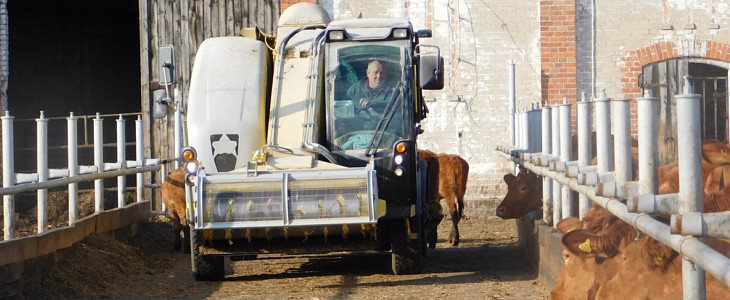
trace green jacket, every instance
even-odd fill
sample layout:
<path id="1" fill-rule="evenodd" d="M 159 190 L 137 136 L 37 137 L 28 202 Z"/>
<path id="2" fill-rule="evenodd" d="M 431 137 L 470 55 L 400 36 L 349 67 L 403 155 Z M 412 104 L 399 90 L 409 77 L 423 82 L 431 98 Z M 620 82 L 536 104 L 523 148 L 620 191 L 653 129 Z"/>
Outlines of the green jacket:
<path id="1" fill-rule="evenodd" d="M 387 97 L 391 94 L 392 89 L 392 85 L 388 82 L 381 87 L 377 89 L 373 89 L 368 86 L 368 78 L 366 77 L 361 79 L 350 87 L 347 92 L 348 97 L 352 100 L 357 107 L 359 107 L 359 102 L 361 98 L 365 98 L 369 99 L 372 103 L 383 102 L 387 101 Z"/>

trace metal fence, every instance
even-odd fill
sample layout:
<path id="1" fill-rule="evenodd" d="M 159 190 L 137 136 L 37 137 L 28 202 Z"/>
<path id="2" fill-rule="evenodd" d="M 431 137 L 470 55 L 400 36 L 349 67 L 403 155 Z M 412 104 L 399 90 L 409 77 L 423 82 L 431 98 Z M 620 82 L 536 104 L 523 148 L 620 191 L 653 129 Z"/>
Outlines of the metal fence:
<path id="1" fill-rule="evenodd" d="M 730 230 L 725 226 L 730 220 L 730 212 L 703 213 L 703 190 L 701 173 L 700 96 L 692 93 L 689 78 L 685 78 L 685 92 L 677 96 L 678 156 L 680 175 L 680 194 L 658 195 L 657 149 L 659 99 L 647 94 L 636 99 L 638 106 L 638 148 L 639 154 L 638 181 L 632 181 L 630 117 L 630 99 L 612 100 L 603 95 L 593 101 L 586 101 L 585 97 L 576 104 L 578 145 L 571 145 L 571 103 L 547 107 L 526 109 L 514 113 L 514 132 L 512 146 L 498 148 L 501 156 L 528 169 L 543 177 L 543 222 L 554 227 L 559 220 L 572 216 L 582 217 L 593 203 L 600 205 L 625 222 L 651 237 L 679 252 L 682 258 L 684 299 L 703 299 L 705 294 L 705 271 L 730 288 L 730 259 L 704 244 L 701 237 L 730 238 Z M 592 148 L 591 135 L 595 127 L 597 164 L 591 165 Z M 667 225 L 650 216 L 657 213 L 671 214 L 671 223 Z M 578 146 L 578 161 L 572 161 L 573 146 Z M 572 190 L 579 194 L 579 200 L 574 202 Z M 612 126 L 614 145 L 610 144 Z"/>
<path id="2" fill-rule="evenodd" d="M 37 173 L 16 173 L 14 169 L 15 164 L 14 133 L 14 117 L 7 112 L 2 117 L 2 178 L 3 184 L 0 193 L 3 197 L 3 226 L 4 240 L 16 239 L 15 208 L 15 197 L 18 193 L 35 191 L 37 195 L 37 234 L 43 233 L 46 229 L 48 212 L 46 206 L 48 199 L 48 188 L 68 186 L 68 225 L 73 225 L 78 218 L 78 184 L 82 182 L 93 182 L 95 212 L 103 212 L 104 178 L 117 178 L 117 207 L 125 207 L 125 191 L 127 187 L 126 176 L 136 174 L 136 202 L 143 202 L 145 173 L 161 170 L 165 160 L 144 158 L 143 125 L 140 116 L 135 121 L 135 160 L 127 160 L 125 118 L 120 114 L 116 121 L 116 158 L 104 159 L 103 119 L 98 113 L 93 120 L 93 165 L 78 165 L 78 118 L 71 113 L 67 118 L 67 169 L 52 169 L 48 167 L 48 120 L 42 112 L 36 122 L 36 133 Z M 89 143 L 85 136 L 82 143 Z M 109 160 L 114 162 L 104 162 Z"/>

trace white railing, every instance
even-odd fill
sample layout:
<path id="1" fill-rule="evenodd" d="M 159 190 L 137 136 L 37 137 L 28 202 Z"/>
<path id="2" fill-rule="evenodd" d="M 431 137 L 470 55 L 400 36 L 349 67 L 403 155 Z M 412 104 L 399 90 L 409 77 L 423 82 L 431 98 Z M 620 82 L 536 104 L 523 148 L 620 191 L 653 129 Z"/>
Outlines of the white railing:
<path id="1" fill-rule="evenodd" d="M 554 227 L 558 220 L 571 216 L 583 216 L 593 201 L 640 231 L 679 252 L 682 259 L 684 299 L 703 299 L 705 294 L 705 271 L 730 288 L 730 259 L 709 247 L 696 237 L 709 237 L 730 238 L 728 230 L 719 226 L 730 222 L 730 216 L 727 212 L 717 213 L 703 213 L 703 188 L 701 183 L 700 146 L 700 95 L 693 94 L 687 79 L 684 94 L 677 96 L 678 155 L 680 174 L 680 194 L 658 196 L 657 170 L 658 162 L 657 142 L 659 117 L 659 100 L 649 95 L 636 99 L 638 104 L 639 182 L 632 181 L 630 133 L 630 99 L 612 100 L 603 95 L 593 101 L 578 101 L 577 106 L 578 161 L 571 161 L 571 106 L 567 104 L 516 113 L 514 119 L 523 124 L 515 124 L 516 136 L 527 135 L 528 139 L 518 139 L 512 147 L 500 147 L 500 155 L 527 168 L 543 177 L 543 222 Z M 596 128 L 598 165 L 590 166 L 591 127 Z M 665 224 L 648 215 L 659 212 L 672 214 L 671 224 Z M 584 198 L 579 201 L 577 211 L 573 206 L 570 190 L 578 192 Z M 610 147 L 610 126 L 614 128 L 614 148 Z M 614 154 L 613 171 L 609 170 L 612 150 Z M 613 120 L 609 111 L 609 104 L 613 104 Z M 591 115 L 595 111 L 595 122 L 592 126 Z M 683 219 L 683 225 L 678 223 L 677 219 Z"/>
<path id="2" fill-rule="evenodd" d="M 68 165 L 67 169 L 48 169 L 48 121 L 42 110 L 36 122 L 37 134 L 37 173 L 15 173 L 14 144 L 14 118 L 7 111 L 2 118 L 2 126 L 3 184 L 0 193 L 3 197 L 3 226 L 4 240 L 15 239 L 15 195 L 22 192 L 37 191 L 38 233 L 42 233 L 46 230 L 48 193 L 47 189 L 55 187 L 68 186 L 69 208 L 69 225 L 73 225 L 78 217 L 77 206 L 78 182 L 94 181 L 95 204 L 95 212 L 100 212 L 104 209 L 102 201 L 104 192 L 103 179 L 117 177 L 117 207 L 123 207 L 125 203 L 124 192 L 126 188 L 125 176 L 136 174 L 136 202 L 143 202 L 144 173 L 160 170 L 161 160 L 144 158 L 143 123 L 139 116 L 135 122 L 135 160 L 128 161 L 125 146 L 125 120 L 121 114 L 116 121 L 117 134 L 116 143 L 117 154 L 115 162 L 108 163 L 104 161 L 103 150 L 102 118 L 98 113 L 93 120 L 94 136 L 93 146 L 94 150 L 94 165 L 78 165 L 77 124 L 78 118 L 71 113 L 67 119 L 67 143 Z"/>

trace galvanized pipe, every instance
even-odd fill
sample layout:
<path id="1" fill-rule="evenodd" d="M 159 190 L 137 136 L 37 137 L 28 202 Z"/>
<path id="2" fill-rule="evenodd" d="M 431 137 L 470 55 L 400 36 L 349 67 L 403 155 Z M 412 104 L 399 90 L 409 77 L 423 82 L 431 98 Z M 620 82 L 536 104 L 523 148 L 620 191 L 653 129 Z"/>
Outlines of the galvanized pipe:
<path id="1" fill-rule="evenodd" d="M 613 122 L 614 130 L 614 164 L 615 180 L 618 182 L 632 181 L 631 141 L 630 112 L 630 99 L 615 99 L 612 101 L 614 112 Z"/>
<path id="2" fill-rule="evenodd" d="M 553 117 L 551 118 L 552 124 L 551 128 L 552 130 L 552 151 L 551 153 L 553 157 L 559 159 L 560 157 L 560 114 L 559 107 L 554 106 L 551 112 Z M 553 180 L 552 187 L 553 185 L 552 209 L 553 219 L 553 227 L 556 227 L 558 221 L 562 219 L 561 215 L 562 211 L 562 187 L 557 180 Z"/>
<path id="3" fill-rule="evenodd" d="M 568 103 L 568 99 L 564 97 L 564 104 L 559 105 L 560 119 L 560 157 L 563 162 L 568 162 L 573 159 L 571 156 L 572 152 L 571 121 L 571 104 Z M 561 216 L 564 218 L 573 215 L 573 194 L 567 186 L 562 186 Z"/>
<path id="4" fill-rule="evenodd" d="M 136 119 L 135 124 L 136 154 L 135 152 L 137 166 L 144 166 L 144 137 L 143 130 L 144 126 L 140 116 Z M 136 176 L 136 202 L 144 202 L 144 173 L 137 173 Z"/>
<path id="5" fill-rule="evenodd" d="M 701 164 L 700 160 L 702 155 L 700 146 L 701 128 L 700 121 L 701 117 L 700 110 L 700 95 L 693 94 L 688 76 L 685 76 L 684 93 L 676 96 L 677 104 L 677 119 L 678 137 L 679 190 L 679 213 L 703 212 L 703 192 Z M 705 283 L 705 274 L 703 270 L 696 267 L 693 262 L 683 258 L 682 264 L 683 292 L 685 299 L 691 299 L 695 297 L 702 299 L 706 298 Z"/>
<path id="6" fill-rule="evenodd" d="M 606 97 L 605 90 L 603 90 L 598 98 L 594 100 L 595 104 L 595 111 L 596 119 L 595 123 L 596 129 L 596 136 L 597 172 L 608 172 L 612 170 L 611 166 L 612 156 L 613 152 L 611 148 L 611 124 L 610 107 L 611 99 Z"/>
<path id="7" fill-rule="evenodd" d="M 648 194 L 639 195 L 636 197 L 631 197 L 627 199 L 627 207 L 629 212 L 638 212 L 650 214 L 676 214 L 678 211 L 678 204 L 679 194 L 664 194 L 660 195 Z"/>
<path id="8" fill-rule="evenodd" d="M 723 211 L 721 212 L 708 213 L 694 212 L 689 212 L 680 215 L 672 216 L 672 221 L 670 224 L 670 231 L 674 234 L 720 238 L 730 238 L 730 211 Z"/>
<path id="9" fill-rule="evenodd" d="M 577 116 L 578 148 L 578 165 L 581 167 L 586 167 L 591 165 L 592 155 L 592 143 L 591 139 L 592 131 L 592 103 L 585 98 L 585 93 L 582 93 L 581 101 L 578 102 L 576 110 Z M 591 206 L 591 201 L 584 195 L 579 195 L 578 208 L 578 217 L 582 220 Z"/>
<path id="10" fill-rule="evenodd" d="M 529 132 L 541 132 L 541 124 L 542 126 L 541 117 L 541 110 L 533 105 L 532 109 L 528 112 Z M 529 152 L 541 152 L 541 140 L 542 136 L 537 134 L 527 134 L 529 142 Z"/>
<path id="11" fill-rule="evenodd" d="M 115 163 L 106 165 L 104 173 L 91 173 L 79 175 L 72 177 L 68 177 L 68 172 L 60 172 L 64 173 L 63 177 L 56 179 L 52 179 L 42 183 L 35 182 L 16 185 L 0 188 L 0 195 L 7 196 L 11 196 L 23 192 L 34 191 L 38 189 L 57 187 L 65 185 L 99 179 L 103 179 L 129 175 L 135 174 L 141 172 L 146 172 L 159 171 L 161 166 L 148 163 L 147 166 L 134 168 L 120 169 L 118 164 Z"/>
<path id="12" fill-rule="evenodd" d="M 67 119 L 67 151 L 69 176 L 72 177 L 78 175 L 77 138 L 77 120 L 72 111 Z M 69 226 L 73 225 L 75 223 L 78 216 L 78 183 L 70 183 L 68 186 Z"/>
<path id="13" fill-rule="evenodd" d="M 658 131 L 659 99 L 651 96 L 648 89 L 643 98 L 637 98 L 639 119 L 638 120 L 638 134 L 641 138 L 639 142 L 639 194 L 657 194 L 658 190 L 658 181 L 657 176 L 658 158 L 657 141 Z"/>
<path id="14" fill-rule="evenodd" d="M 519 148 L 522 149 L 529 150 L 529 135 L 527 132 L 529 131 L 528 118 L 528 112 L 527 108 L 523 108 L 522 112 L 519 115 L 519 120 L 520 126 L 519 135 L 520 139 Z"/>
<path id="15" fill-rule="evenodd" d="M 515 113 L 516 106 L 515 87 L 515 66 L 514 62 L 510 62 L 508 66 L 509 72 L 509 119 L 510 137 L 511 145 L 515 146 L 516 142 Z"/>
<path id="16" fill-rule="evenodd" d="M 3 161 L 2 165 L 3 171 L 3 188 L 13 187 L 15 175 L 14 168 L 14 148 L 13 125 L 14 117 L 11 116 L 7 110 L 2 118 L 2 157 Z M 4 236 L 4 240 L 9 240 L 15 238 L 14 218 L 15 210 L 14 195 L 3 195 Z"/>
<path id="17" fill-rule="evenodd" d="M 116 129 L 117 135 L 116 139 L 117 143 L 117 161 L 120 165 L 120 168 L 125 169 L 126 167 L 126 156 L 125 143 L 126 139 L 125 134 L 125 121 L 121 113 L 116 121 Z M 124 207 L 126 203 L 125 198 L 125 188 L 126 180 L 125 176 L 118 176 L 117 179 L 117 198 L 118 202 L 117 207 L 119 208 Z"/>
<path id="18" fill-rule="evenodd" d="M 541 110 L 541 121 L 542 125 L 541 130 L 542 156 L 548 157 L 552 148 L 551 127 L 551 108 L 547 106 L 543 106 Z M 543 220 L 548 226 L 552 226 L 553 222 L 552 216 L 553 194 L 553 180 L 547 177 L 543 177 Z"/>
<path id="19" fill-rule="evenodd" d="M 36 120 L 36 124 L 37 130 L 36 134 L 37 146 L 37 166 L 38 182 L 44 182 L 48 180 L 48 129 L 48 119 L 45 118 L 44 111 L 40 111 L 40 116 Z M 48 193 L 48 189 L 39 189 L 37 192 L 37 231 L 39 234 L 45 232 L 47 225 L 47 211 Z"/>
<path id="20" fill-rule="evenodd" d="M 93 120 L 94 140 L 94 164 L 97 169 L 96 173 L 100 173 L 104 171 L 103 148 L 103 120 L 97 111 L 96 116 Z M 103 203 L 103 199 L 104 187 L 102 178 L 94 180 L 95 194 L 95 212 L 102 212 L 104 209 Z"/>

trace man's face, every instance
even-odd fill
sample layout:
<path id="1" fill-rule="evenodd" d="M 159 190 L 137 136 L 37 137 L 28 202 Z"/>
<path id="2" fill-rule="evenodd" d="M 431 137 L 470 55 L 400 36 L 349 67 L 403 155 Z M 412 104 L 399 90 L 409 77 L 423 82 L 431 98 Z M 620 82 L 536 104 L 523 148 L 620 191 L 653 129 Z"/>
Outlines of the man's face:
<path id="1" fill-rule="evenodd" d="M 366 73 L 368 78 L 369 86 L 371 88 L 379 88 L 383 86 L 385 82 L 387 76 L 387 72 L 383 65 L 379 63 L 372 63 L 368 68 Z"/>

